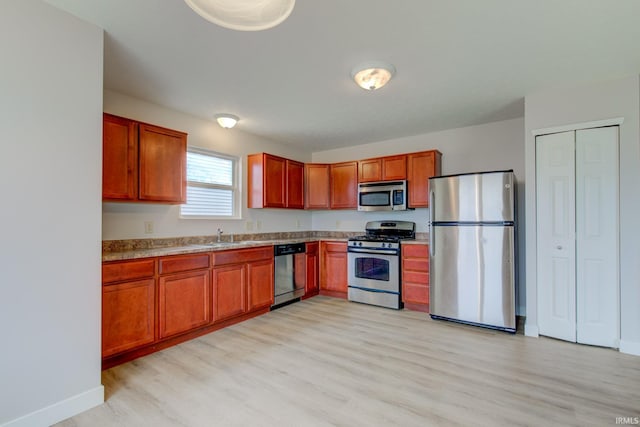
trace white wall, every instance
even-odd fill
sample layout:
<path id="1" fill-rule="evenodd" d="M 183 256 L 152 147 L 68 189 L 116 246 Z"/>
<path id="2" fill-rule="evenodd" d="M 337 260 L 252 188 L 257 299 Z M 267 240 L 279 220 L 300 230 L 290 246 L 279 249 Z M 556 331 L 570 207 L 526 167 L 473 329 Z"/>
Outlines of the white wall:
<path id="1" fill-rule="evenodd" d="M 621 117 L 625 120 L 620 128 L 620 269 L 621 303 L 621 351 L 640 355 L 640 244 L 640 226 L 637 219 L 640 208 L 640 192 L 637 187 L 640 180 L 640 83 L 638 75 L 628 78 L 580 87 L 558 89 L 528 96 L 525 100 L 526 157 L 526 180 L 531 183 L 526 194 L 527 224 L 526 234 L 527 240 L 527 319 L 526 332 L 531 335 L 537 335 L 536 245 L 535 177 L 535 139 L 531 131 L 553 127 Z"/>
<path id="2" fill-rule="evenodd" d="M 460 173 L 493 170 L 513 169 L 518 181 L 518 195 L 519 249 L 520 257 L 517 313 L 525 315 L 524 236 L 525 225 L 524 204 L 525 170 L 524 165 L 524 120 L 520 118 L 510 120 L 384 141 L 351 147 L 313 153 L 313 163 L 349 161 L 400 153 L 406 153 L 436 149 L 442 152 L 442 171 L 443 175 Z M 428 209 L 417 209 L 413 211 L 384 213 L 374 212 L 340 211 L 317 211 L 313 213 L 313 222 L 312 226 L 314 230 L 334 230 L 363 231 L 366 221 L 391 218 L 416 222 L 416 231 L 421 232 L 428 232 Z"/>
<path id="3" fill-rule="evenodd" d="M 102 403 L 100 336 L 101 330 L 100 226 L 102 70 L 103 34 L 101 30 L 38 0 L 3 0 L 0 4 L 0 128 L 3 134 L 0 149 L 0 189 L 4 202 L 0 214 L 0 328 L 2 339 L 0 354 L 0 425 L 48 425 Z"/>
<path id="4" fill-rule="evenodd" d="M 219 226 L 226 233 L 242 233 L 311 230 L 311 213 L 303 210 L 263 209 L 247 209 L 246 174 L 247 154 L 265 152 L 308 163 L 311 159 L 310 153 L 293 146 L 282 144 L 240 131 L 242 120 L 235 129 L 223 129 L 213 120 L 206 120 L 169 109 L 115 92 L 104 90 L 104 111 L 113 114 L 178 130 L 188 133 L 188 145 L 207 149 L 241 158 L 241 170 L 243 187 L 241 196 L 242 208 L 242 220 L 179 219 L 179 206 L 148 204 L 120 203 L 105 203 L 103 207 L 103 240 L 213 235 Z M 154 234 L 144 234 L 144 221 L 152 221 L 154 225 Z M 247 230 L 247 221 L 253 226 L 253 230 Z"/>

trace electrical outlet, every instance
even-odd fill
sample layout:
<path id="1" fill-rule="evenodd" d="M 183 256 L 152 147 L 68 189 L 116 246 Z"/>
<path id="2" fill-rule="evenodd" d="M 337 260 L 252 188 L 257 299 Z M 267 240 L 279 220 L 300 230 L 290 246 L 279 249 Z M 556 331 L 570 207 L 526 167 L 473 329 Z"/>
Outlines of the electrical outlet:
<path id="1" fill-rule="evenodd" d="M 338 219 L 336 222 L 336 229 L 340 229 L 341 223 L 340 219 L 339 221 Z"/>
<path id="2" fill-rule="evenodd" d="M 262 228 L 262 221 L 258 220 L 256 223 L 257 227 L 257 230 L 261 230 Z"/>
<path id="3" fill-rule="evenodd" d="M 144 224 L 144 230 L 145 234 L 153 234 L 154 232 L 154 223 L 151 221 L 145 221 Z"/>
<path id="4" fill-rule="evenodd" d="M 251 221 L 246 221 L 245 224 L 245 228 L 248 232 L 249 231 L 253 230 L 253 222 Z"/>

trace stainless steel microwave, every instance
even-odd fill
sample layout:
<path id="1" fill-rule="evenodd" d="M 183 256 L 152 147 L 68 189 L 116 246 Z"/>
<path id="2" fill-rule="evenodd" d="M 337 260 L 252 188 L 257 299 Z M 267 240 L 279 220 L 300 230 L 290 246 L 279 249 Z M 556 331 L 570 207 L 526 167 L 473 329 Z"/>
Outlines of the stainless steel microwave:
<path id="1" fill-rule="evenodd" d="M 384 211 L 407 210 L 407 183 L 405 179 L 401 181 L 392 181 L 370 182 L 358 184 L 358 211 Z"/>

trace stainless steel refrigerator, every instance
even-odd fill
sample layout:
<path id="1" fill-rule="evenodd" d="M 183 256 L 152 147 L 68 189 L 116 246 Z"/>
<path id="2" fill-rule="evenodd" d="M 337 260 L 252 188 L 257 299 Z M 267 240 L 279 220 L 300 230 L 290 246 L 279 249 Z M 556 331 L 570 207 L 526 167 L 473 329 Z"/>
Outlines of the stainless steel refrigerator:
<path id="1" fill-rule="evenodd" d="M 515 179 L 513 171 L 509 170 L 445 176 L 429 178 L 430 212 L 430 313 L 432 318 L 448 320 L 512 332 L 516 331 L 515 306 L 515 281 L 516 277 L 515 240 Z"/>

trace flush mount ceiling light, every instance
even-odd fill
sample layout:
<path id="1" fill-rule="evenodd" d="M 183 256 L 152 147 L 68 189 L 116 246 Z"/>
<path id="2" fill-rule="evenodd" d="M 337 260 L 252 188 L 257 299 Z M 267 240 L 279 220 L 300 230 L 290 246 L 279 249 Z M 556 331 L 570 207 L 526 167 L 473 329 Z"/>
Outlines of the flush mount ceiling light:
<path id="1" fill-rule="evenodd" d="M 361 65 L 353 69 L 351 75 L 357 84 L 364 89 L 369 90 L 376 90 L 388 83 L 395 73 L 395 68 L 392 64 L 376 61 L 374 62 L 369 62 Z"/>
<path id="2" fill-rule="evenodd" d="M 295 0 L 184 0 L 187 5 L 203 18 L 213 23 L 229 29 L 244 31 L 257 31 L 271 28 L 283 22 L 291 13 L 295 4 Z"/>
<path id="3" fill-rule="evenodd" d="M 219 125 L 224 128 L 227 129 L 233 128 L 235 126 L 239 119 L 236 115 L 228 114 L 224 113 L 226 114 L 219 114 L 215 115 L 215 117 Z"/>

